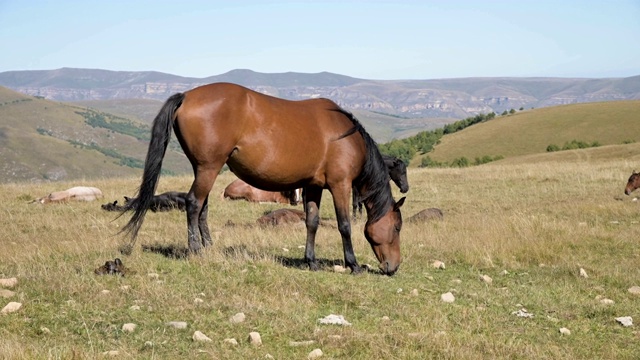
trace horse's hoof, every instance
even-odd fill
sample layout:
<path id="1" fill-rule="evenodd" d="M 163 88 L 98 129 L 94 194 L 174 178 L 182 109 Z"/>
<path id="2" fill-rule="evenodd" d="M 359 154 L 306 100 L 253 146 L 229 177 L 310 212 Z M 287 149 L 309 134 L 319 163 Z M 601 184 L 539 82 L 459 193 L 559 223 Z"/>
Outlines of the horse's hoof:
<path id="1" fill-rule="evenodd" d="M 317 271 L 319 270 L 319 266 L 318 266 L 317 262 L 309 262 L 308 264 L 310 272 L 311 271 Z"/>
<path id="2" fill-rule="evenodd" d="M 366 269 L 367 268 L 363 267 L 357 265 L 355 265 L 351 267 L 352 273 L 350 274 L 355 275 L 360 274 L 366 271 Z"/>

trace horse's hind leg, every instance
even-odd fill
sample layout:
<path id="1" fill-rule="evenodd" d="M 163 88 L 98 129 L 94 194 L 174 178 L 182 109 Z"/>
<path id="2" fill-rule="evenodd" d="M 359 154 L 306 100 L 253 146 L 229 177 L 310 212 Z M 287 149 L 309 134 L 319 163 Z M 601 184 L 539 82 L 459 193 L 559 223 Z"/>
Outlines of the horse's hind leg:
<path id="1" fill-rule="evenodd" d="M 319 216 L 319 210 L 322 193 L 322 188 L 310 186 L 304 189 L 304 194 L 303 198 L 306 217 L 307 239 L 306 237 L 305 255 L 304 260 L 312 271 L 318 271 L 318 265 L 315 258 L 315 238 L 320 219 Z"/>
<path id="2" fill-rule="evenodd" d="M 200 213 L 198 223 L 201 237 L 202 245 L 205 247 L 212 245 L 212 241 L 208 225 L 207 216 L 208 218 L 208 203 L 209 195 L 205 199 L 204 204 Z"/>
<path id="3" fill-rule="evenodd" d="M 219 168 L 199 168 L 194 171 L 195 177 L 190 190 L 187 195 L 186 202 L 188 233 L 188 245 L 190 253 L 197 253 L 201 250 L 202 244 L 206 245 L 211 243 L 207 221 L 208 205 L 207 199 L 218 173 Z M 202 234 L 202 239 L 199 238 Z"/>

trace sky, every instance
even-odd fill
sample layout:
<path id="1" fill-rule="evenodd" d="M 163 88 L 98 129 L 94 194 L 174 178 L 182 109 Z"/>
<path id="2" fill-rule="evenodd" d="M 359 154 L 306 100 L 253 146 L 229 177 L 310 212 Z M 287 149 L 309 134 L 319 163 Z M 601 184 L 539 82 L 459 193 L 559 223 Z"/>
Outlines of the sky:
<path id="1" fill-rule="evenodd" d="M 266 73 L 302 72 L 307 73 L 330 72 L 359 78 L 384 80 L 483 77 L 624 77 L 640 75 L 640 0 L 464 0 L 380 1 L 374 0 L 296 1 L 92 0 L 0 0 L 0 72 L 19 70 L 50 70 L 64 67 L 130 71 L 157 71 L 181 76 L 201 78 L 224 73 L 236 69 L 246 69 Z"/>

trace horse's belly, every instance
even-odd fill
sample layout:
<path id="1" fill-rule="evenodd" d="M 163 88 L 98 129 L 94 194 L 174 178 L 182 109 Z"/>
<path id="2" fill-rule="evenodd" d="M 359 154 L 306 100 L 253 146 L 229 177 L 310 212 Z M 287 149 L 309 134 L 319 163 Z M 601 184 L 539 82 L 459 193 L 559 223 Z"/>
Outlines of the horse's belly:
<path id="1" fill-rule="evenodd" d="M 257 188 L 269 191 L 280 191 L 296 189 L 312 182 L 315 177 L 315 169 L 308 166 L 297 166 L 294 164 L 281 163 L 277 161 L 271 162 L 266 161 L 258 162 L 239 161 L 240 159 L 236 158 L 234 159 L 230 158 L 227 164 L 233 173 L 248 184 Z"/>

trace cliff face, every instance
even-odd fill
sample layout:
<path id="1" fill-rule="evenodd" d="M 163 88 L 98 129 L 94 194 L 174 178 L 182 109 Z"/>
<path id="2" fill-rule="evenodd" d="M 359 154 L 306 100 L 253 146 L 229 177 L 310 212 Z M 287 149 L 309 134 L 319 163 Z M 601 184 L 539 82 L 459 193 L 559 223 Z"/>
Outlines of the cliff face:
<path id="1" fill-rule="evenodd" d="M 287 99 L 297 100 L 321 97 L 330 98 L 346 108 L 372 111 L 410 118 L 436 117 L 461 118 L 494 111 L 498 113 L 511 109 L 532 108 L 587 102 L 640 99 L 640 76 L 616 79 L 512 78 L 480 78 L 425 80 L 382 81 L 359 79 L 329 73 L 309 74 L 288 73 L 278 74 L 263 74 L 245 70 L 237 70 L 224 74 L 201 79 L 183 77 L 153 72 L 112 72 L 104 70 L 74 69 L 59 69 L 47 71 L 16 71 L 0 73 L 0 85 L 28 95 L 42 97 L 49 100 L 68 101 L 122 99 L 146 99 L 163 100 L 177 92 L 182 92 L 207 83 L 222 81 L 238 83 L 260 92 Z"/>

